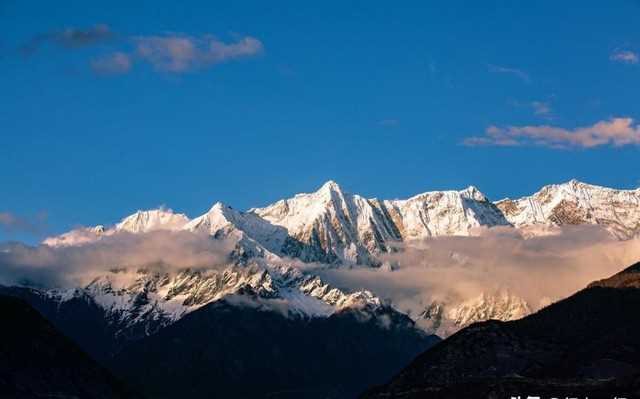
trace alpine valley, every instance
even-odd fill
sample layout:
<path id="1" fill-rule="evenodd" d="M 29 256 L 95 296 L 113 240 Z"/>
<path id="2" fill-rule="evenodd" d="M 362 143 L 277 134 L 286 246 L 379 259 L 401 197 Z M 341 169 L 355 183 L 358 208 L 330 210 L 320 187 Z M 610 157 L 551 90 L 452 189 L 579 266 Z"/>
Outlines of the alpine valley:
<path id="1" fill-rule="evenodd" d="M 204 214 L 193 219 L 165 208 L 136 212 L 113 226 L 82 227 L 45 240 L 38 248 L 55 253 L 95 247 L 157 234 L 187 234 L 202 238 L 224 254 L 215 264 L 167 265 L 163 261 L 112 265 L 83 284 L 71 287 L 38 285 L 30 282 L 0 286 L 0 294 L 21 298 L 36 309 L 56 327 L 116 375 L 150 397 L 284 397 L 351 398 L 371 385 L 383 383 L 420 353 L 447 336 L 476 322 L 492 319 L 503 321 L 519 319 L 539 309 L 540 305 L 507 290 L 487 292 L 461 302 L 439 300 L 424 304 L 424 311 L 409 314 L 391 300 L 372 289 L 351 289 L 323 278 L 322 270 L 374 269 L 393 274 L 397 267 L 391 255 L 403 251 L 406 245 L 436 237 L 469 237 L 487 229 L 511 229 L 526 239 L 547 235 L 566 225 L 598 225 L 614 240 L 629 240 L 640 236 L 640 190 L 617 190 L 574 181 L 546 186 L 531 196 L 494 202 L 473 186 L 460 191 L 432 191 L 401 200 L 370 199 L 345 191 L 331 180 L 312 193 L 297 195 L 262 208 L 239 211 L 218 201 Z M 21 244 L 7 244 L 0 248 L 0 261 L 24 249 Z"/>

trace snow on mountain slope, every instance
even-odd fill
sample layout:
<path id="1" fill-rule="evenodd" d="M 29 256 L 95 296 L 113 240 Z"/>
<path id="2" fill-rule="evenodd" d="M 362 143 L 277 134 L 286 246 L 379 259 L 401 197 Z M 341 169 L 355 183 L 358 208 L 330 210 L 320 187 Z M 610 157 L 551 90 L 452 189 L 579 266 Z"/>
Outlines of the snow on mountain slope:
<path id="1" fill-rule="evenodd" d="M 179 230 L 189 222 L 189 218 L 183 214 L 175 214 L 172 210 L 162 209 L 155 209 L 157 210 L 138 211 L 132 215 L 128 216 L 115 226 L 115 231 L 124 231 L 132 233 L 142 233 L 159 230 Z"/>
<path id="2" fill-rule="evenodd" d="M 298 194 L 294 198 L 282 200 L 264 208 L 254 208 L 249 211 L 275 225 L 283 227 L 292 239 L 283 249 L 284 254 L 302 259 L 304 261 L 317 261 L 329 263 L 341 262 L 366 264 L 375 263 L 375 255 L 388 251 L 387 242 L 399 240 L 397 232 L 380 211 L 372 205 L 370 201 L 358 195 L 354 195 L 344 192 L 336 182 L 328 181 L 317 192 L 309 194 Z"/>
<path id="3" fill-rule="evenodd" d="M 292 267 L 282 268 L 287 257 L 306 262 L 349 265 L 379 265 L 379 255 L 396 250 L 396 244 L 438 236 L 470 235 L 476 227 L 515 226 L 526 237 L 555 234 L 559 225 L 595 224 L 604 226 L 621 240 L 640 234 L 640 190 L 616 190 L 573 181 L 562 184 L 546 186 L 533 195 L 515 200 L 507 199 L 493 203 L 474 186 L 460 191 L 436 191 L 423 193 L 405 200 L 387 200 L 369 199 L 345 192 L 336 182 L 329 181 L 314 193 L 300 194 L 265 207 L 242 212 L 218 202 L 206 213 L 192 220 L 164 209 L 137 212 L 112 227 L 81 228 L 43 241 L 50 246 L 81 245 L 122 231 L 135 234 L 157 230 L 182 230 L 205 234 L 215 238 L 232 238 L 236 243 L 230 258 L 235 264 L 233 272 L 184 272 L 156 277 L 144 274 L 136 277 L 137 283 L 116 286 L 114 282 L 130 274 L 110 274 L 83 289 L 117 317 L 123 325 L 142 323 L 164 325 L 198 307 L 241 289 L 256 293 L 261 298 L 272 297 L 307 315 L 326 315 L 343 306 L 365 303 L 378 307 L 380 300 L 367 291 L 346 293 Z M 491 318 L 506 320 L 525 316 L 532 308 L 521 299 L 511 294 L 496 293 L 483 295 L 465 303 L 453 302 L 434 304 L 426 309 L 421 319 L 428 330 L 446 334 L 473 322 Z M 249 266 L 260 263 L 267 274 L 263 275 L 253 271 L 238 269 L 239 265 Z"/>
<path id="4" fill-rule="evenodd" d="M 357 195 L 346 193 L 334 182 L 330 180 L 316 192 L 309 194 L 299 194 L 290 199 L 282 200 L 268 207 L 252 209 L 254 213 L 276 225 L 283 226 L 292 238 L 305 245 L 300 249 L 285 251 L 290 255 L 309 261 L 339 262 L 375 264 L 377 255 L 390 251 L 394 242 L 408 241 L 443 235 L 468 235 L 471 228 L 481 226 L 509 225 L 507 221 L 498 209 L 479 191 L 474 186 L 461 191 L 440 191 L 423 193 L 407 200 L 389 200 L 367 199 Z"/>
<path id="5" fill-rule="evenodd" d="M 192 270 L 163 271 L 146 268 L 136 269 L 116 269 L 94 280 L 84 288 L 45 291 L 45 295 L 59 302 L 67 301 L 73 298 L 82 297 L 92 300 L 105 310 L 110 324 L 116 326 L 117 334 L 126 337 L 140 331 L 147 335 L 152 334 L 161 328 L 178 320 L 186 314 L 200 307 L 232 294 L 241 294 L 254 298 L 253 301 L 294 316 L 305 317 L 326 317 L 339 310 L 350 308 L 379 308 L 383 303 L 369 291 L 346 292 L 330 286 L 317 277 L 304 274 L 299 270 L 285 265 L 274 266 L 264 262 L 252 262 L 246 265 L 229 265 L 223 268 Z"/>
<path id="6" fill-rule="evenodd" d="M 80 228 L 58 236 L 46 239 L 44 243 L 51 246 L 74 245 L 94 241 L 101 236 L 122 232 L 139 233 L 162 229 L 196 231 L 219 237 L 236 237 L 246 257 L 259 256 L 289 256 L 308 262 L 360 264 L 378 264 L 377 256 L 390 251 L 396 242 L 417 240 L 435 236 L 470 235 L 472 228 L 510 225 L 527 230 L 526 237 L 549 233 L 542 227 L 572 224 L 596 224 L 605 226 L 620 239 L 631 238 L 640 232 L 640 190 L 616 190 L 573 181 L 563 184 L 546 186 L 533 195 L 516 200 L 506 199 L 493 203 L 474 186 L 460 191 L 436 191 L 423 193 L 405 200 L 389 200 L 367 199 L 356 194 L 347 193 L 335 182 L 329 181 L 314 193 L 296 195 L 263 208 L 255 208 L 243 213 L 221 203 L 216 203 L 207 213 L 190 221 L 185 215 L 162 209 L 136 212 L 110 229 L 100 225 L 92 228 Z"/>
<path id="7" fill-rule="evenodd" d="M 532 310 L 528 303 L 523 299 L 505 290 L 492 293 L 482 293 L 477 297 L 458 303 L 444 303 L 438 300 L 432 303 L 418 316 L 417 321 L 425 331 L 445 337 L 475 322 L 491 319 L 505 321 L 518 319 L 529 315 Z"/>
<path id="8" fill-rule="evenodd" d="M 377 203 L 383 213 L 388 215 L 399 232 L 403 240 L 408 241 L 422 239 L 437 236 L 460 235 L 469 235 L 471 228 L 485 226 L 489 227 L 509 224 L 500 211 L 475 187 L 471 186 L 461 191 L 437 191 L 423 193 L 406 200 L 388 200 Z"/>
<path id="9" fill-rule="evenodd" d="M 281 250 L 288 238 L 286 230 L 278 226 L 273 225 L 267 221 L 250 212 L 240 212 L 218 201 L 207 213 L 194 219 L 183 226 L 182 230 L 205 233 L 217 238 L 234 238 L 237 242 L 236 251 L 238 255 L 244 258 L 259 257 L 274 258 L 281 254 Z"/>
<path id="10" fill-rule="evenodd" d="M 100 237 L 112 235 L 119 232 L 126 232 L 135 234 L 161 230 L 178 230 L 184 227 L 189 220 L 187 216 L 183 214 L 177 214 L 169 209 L 160 208 L 155 210 L 139 211 L 131 215 L 126 217 L 114 226 L 110 228 L 106 228 L 102 225 L 98 225 L 94 227 L 83 227 L 75 229 L 56 237 L 50 237 L 44 240 L 42 243 L 53 247 L 60 246 L 71 246 L 84 244 L 98 240 Z"/>
<path id="11" fill-rule="evenodd" d="M 43 244 L 53 247 L 74 246 L 94 242 L 104 235 L 106 231 L 104 225 L 99 225 L 92 227 L 81 227 L 62 234 L 58 236 L 50 237 L 46 238 L 43 242 Z"/>
<path id="12" fill-rule="evenodd" d="M 516 200 L 506 199 L 496 202 L 496 206 L 502 211 L 508 221 L 517 227 L 531 226 L 536 224 L 557 225 L 568 225 L 595 224 L 604 226 L 617 237 L 621 239 L 628 239 L 640 233 L 640 189 L 632 190 L 619 190 L 587 184 L 574 180 L 566 183 L 546 186 L 532 196 L 520 198 Z"/>

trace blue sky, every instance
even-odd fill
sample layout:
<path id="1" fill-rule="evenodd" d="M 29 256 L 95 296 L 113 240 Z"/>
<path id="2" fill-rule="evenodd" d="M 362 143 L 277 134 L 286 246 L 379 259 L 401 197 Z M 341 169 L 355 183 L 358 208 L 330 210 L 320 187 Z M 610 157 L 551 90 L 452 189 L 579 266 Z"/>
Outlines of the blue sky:
<path id="1" fill-rule="evenodd" d="M 205 212 L 217 199 L 239 208 L 260 206 L 298 192 L 311 191 L 331 178 L 350 191 L 385 198 L 404 197 L 428 190 L 459 189 L 474 184 L 492 199 L 529 194 L 545 184 L 576 179 L 619 188 L 636 188 L 640 183 L 637 121 L 622 118 L 640 118 L 638 106 L 640 31 L 640 1 L 583 2 L 486 2 L 471 6 L 464 1 L 403 3 L 403 8 L 388 2 L 272 2 L 248 1 L 220 2 L 103 2 L 87 6 L 85 1 L 53 3 L 6 1 L 0 3 L 0 182 L 0 213 L 22 221 L 0 229 L 0 239 L 36 240 L 38 235 L 60 232 L 77 225 L 109 224 L 136 210 L 165 205 L 192 216 Z"/>

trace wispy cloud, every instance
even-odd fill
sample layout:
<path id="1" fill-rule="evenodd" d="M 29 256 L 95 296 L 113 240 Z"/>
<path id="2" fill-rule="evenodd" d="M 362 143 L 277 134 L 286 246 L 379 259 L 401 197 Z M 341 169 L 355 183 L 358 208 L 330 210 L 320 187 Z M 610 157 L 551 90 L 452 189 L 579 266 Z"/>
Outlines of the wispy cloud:
<path id="1" fill-rule="evenodd" d="M 11 232 L 26 233 L 34 235 L 42 235 L 46 230 L 46 214 L 41 214 L 32 219 L 21 217 L 13 213 L 4 211 L 6 212 L 0 212 L 0 230 L 4 230 Z"/>
<path id="2" fill-rule="evenodd" d="M 531 79 L 528 73 L 524 72 L 523 70 L 501 66 L 490 64 L 487 65 L 489 71 L 494 73 L 509 74 L 514 76 L 526 83 L 531 83 Z"/>
<path id="3" fill-rule="evenodd" d="M 532 101 L 530 104 L 534 112 L 534 114 L 543 117 L 547 118 L 551 116 L 552 112 L 552 110 L 551 106 L 548 102 L 538 101 Z"/>
<path id="4" fill-rule="evenodd" d="M 398 125 L 399 124 L 399 120 L 390 118 L 392 119 L 383 119 L 377 122 L 379 123 L 376 123 L 380 126 L 387 127 L 393 127 Z"/>
<path id="5" fill-rule="evenodd" d="M 136 56 L 140 59 L 150 63 L 158 70 L 177 73 L 209 66 L 236 59 L 254 56 L 262 53 L 264 48 L 262 42 L 255 38 L 248 36 L 241 38 L 234 42 L 226 43 L 210 35 L 206 35 L 202 37 L 194 37 L 182 35 L 167 35 L 165 36 L 141 36 L 134 38 L 136 45 Z"/>
<path id="6" fill-rule="evenodd" d="M 534 145 L 552 148 L 592 148 L 605 145 L 610 145 L 618 147 L 628 145 L 640 145 L 640 125 L 634 123 L 633 118 L 614 118 L 609 120 L 601 121 L 589 126 L 572 129 L 561 128 L 547 125 L 533 126 L 510 126 L 506 127 L 490 126 L 486 129 L 484 135 L 466 138 L 462 144 L 469 146 L 515 146 Z"/>
<path id="7" fill-rule="evenodd" d="M 99 54 L 88 62 L 92 71 L 100 75 L 118 75 L 128 73 L 137 64 L 146 63 L 151 65 L 155 70 L 173 73 L 178 73 L 207 68 L 224 62 L 256 56 L 264 51 L 263 43 L 255 37 L 234 35 L 233 40 L 224 41 L 210 34 L 192 36 L 181 33 L 165 33 L 158 35 L 144 35 L 132 36 L 117 34 L 107 25 L 99 24 L 89 28 L 68 28 L 36 35 L 31 40 L 19 47 L 19 52 L 24 55 L 30 55 L 45 46 L 55 46 L 63 48 L 79 48 L 102 44 L 115 38 L 105 50 L 110 52 Z"/>
<path id="8" fill-rule="evenodd" d="M 20 51 L 25 55 L 29 55 L 40 49 L 43 45 L 51 44 L 66 48 L 76 48 L 89 46 L 101 43 L 111 39 L 115 36 L 109 26 L 104 24 L 99 24 L 92 27 L 86 28 L 66 28 L 61 30 L 38 34 L 29 41 L 20 47 Z"/>
<path id="9" fill-rule="evenodd" d="M 610 56 L 610 60 L 616 62 L 624 63 L 629 64 L 638 64 L 640 61 L 640 57 L 638 53 L 633 51 L 616 49 Z"/>
<path id="10" fill-rule="evenodd" d="M 113 75 L 122 74 L 129 72 L 132 66 L 132 62 L 131 58 L 128 54 L 121 52 L 115 52 L 108 55 L 99 57 L 92 60 L 90 64 L 93 71 L 99 74 Z"/>

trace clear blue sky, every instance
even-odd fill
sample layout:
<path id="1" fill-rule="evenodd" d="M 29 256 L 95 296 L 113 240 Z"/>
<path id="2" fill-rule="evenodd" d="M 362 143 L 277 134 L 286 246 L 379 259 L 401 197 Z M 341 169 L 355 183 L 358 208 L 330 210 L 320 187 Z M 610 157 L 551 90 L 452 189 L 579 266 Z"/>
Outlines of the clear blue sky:
<path id="1" fill-rule="evenodd" d="M 474 184 L 492 199 L 529 194 L 544 184 L 574 179 L 621 188 L 634 188 L 640 184 L 638 144 L 582 146 L 574 143 L 561 149 L 547 142 L 520 142 L 516 145 L 463 145 L 468 137 L 485 137 L 487 127 L 553 126 L 575 134 L 576 129 L 619 117 L 640 118 L 638 91 L 640 87 L 640 1 L 511 2 L 402 2 L 316 2 L 212 1 L 96 2 L 37 2 L 8 0 L 0 3 L 0 212 L 29 220 L 46 213 L 47 233 L 61 232 L 76 225 L 109 224 L 130 213 L 163 204 L 193 217 L 205 211 L 218 199 L 240 209 L 263 205 L 298 192 L 313 190 L 330 178 L 337 181 L 349 191 L 385 198 L 404 197 L 428 190 L 461 188 Z M 139 47 L 166 42 L 153 42 L 153 38 L 181 38 L 201 49 L 184 64 L 168 64 Z M 0 239 L 29 239 L 24 231 L 0 229 Z M 228 51 L 203 49 L 211 43 L 225 44 Z"/>

